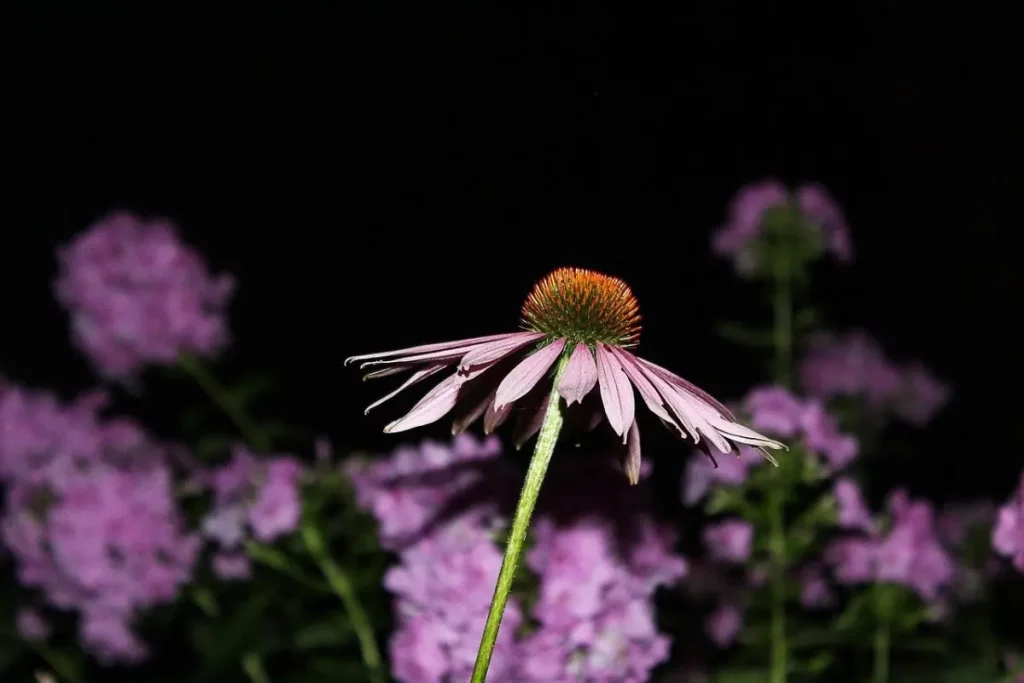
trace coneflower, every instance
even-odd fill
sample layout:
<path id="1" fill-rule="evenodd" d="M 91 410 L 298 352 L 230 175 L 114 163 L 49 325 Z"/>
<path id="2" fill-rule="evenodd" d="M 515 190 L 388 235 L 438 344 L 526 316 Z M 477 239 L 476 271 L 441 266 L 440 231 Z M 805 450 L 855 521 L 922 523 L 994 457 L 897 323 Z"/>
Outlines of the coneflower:
<path id="1" fill-rule="evenodd" d="M 537 495 L 564 420 L 559 398 L 590 413 L 592 425 L 604 419 L 627 447 L 625 470 L 632 484 L 639 479 L 641 456 L 639 431 L 636 423 L 634 389 L 650 411 L 711 456 L 711 447 L 724 454 L 733 450 L 733 445 L 751 445 L 772 461 L 766 449 L 779 449 L 785 446 L 738 423 L 732 413 L 711 395 L 671 372 L 631 353 L 640 337 L 640 308 L 630 288 L 620 279 L 583 269 L 559 268 L 538 282 L 522 307 L 523 331 L 427 345 L 348 358 L 345 362 L 361 361 L 367 379 L 410 373 L 404 384 L 367 408 L 367 412 L 410 387 L 451 367 L 456 370 L 431 389 L 406 415 L 388 424 L 384 431 L 394 433 L 430 424 L 455 411 L 454 432 L 462 431 L 481 418 L 488 433 L 506 421 L 517 406 L 523 408 L 518 443 L 540 433 L 514 519 L 473 676 L 473 682 L 483 682 Z M 597 387 L 601 405 L 583 403 Z"/>

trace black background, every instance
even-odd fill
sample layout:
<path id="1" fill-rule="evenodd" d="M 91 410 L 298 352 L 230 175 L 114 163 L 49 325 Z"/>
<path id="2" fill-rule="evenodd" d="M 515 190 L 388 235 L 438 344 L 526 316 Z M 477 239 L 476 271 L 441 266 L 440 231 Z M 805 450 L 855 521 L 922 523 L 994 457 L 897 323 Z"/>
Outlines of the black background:
<path id="1" fill-rule="evenodd" d="M 50 297 L 55 246 L 115 207 L 171 217 L 218 271 L 233 272 L 241 286 L 230 315 L 236 340 L 223 373 L 266 368 L 285 379 L 268 410 L 331 435 L 340 447 L 384 448 L 397 442 L 378 431 L 402 406 L 363 418 L 361 408 L 387 388 L 365 385 L 340 363 L 346 355 L 514 330 L 521 301 L 536 279 L 561 264 L 595 268 L 627 279 L 640 299 L 645 324 L 639 352 L 727 399 L 764 377 L 757 358 L 714 337 L 715 321 L 766 316 L 758 289 L 738 281 L 708 250 L 709 233 L 723 221 L 727 199 L 741 185 L 771 175 L 791 184 L 819 180 L 832 190 L 847 212 L 857 253 L 854 267 L 825 264 L 812 292 L 835 328 L 868 328 L 900 361 L 918 357 L 955 385 L 956 399 L 890 476 L 935 494 L 1007 493 L 1017 480 L 1021 369 L 1017 324 L 1023 281 L 1014 237 L 1020 229 L 1021 110 L 1010 103 L 1017 86 L 1010 22 L 958 4 L 928 6 L 927 15 L 903 3 L 882 3 L 845 16 L 833 6 L 780 13 L 771 7 L 734 2 L 674 3 L 676 9 L 624 9 L 598 3 L 548 3 L 544 9 L 500 9 L 469 3 L 281 3 L 228 16 L 174 9 L 46 11 L 10 18 L 6 66 L 5 225 L 0 267 L 4 307 L 0 367 L 8 377 L 69 395 L 94 383 L 85 361 L 69 347 L 66 317 Z"/>

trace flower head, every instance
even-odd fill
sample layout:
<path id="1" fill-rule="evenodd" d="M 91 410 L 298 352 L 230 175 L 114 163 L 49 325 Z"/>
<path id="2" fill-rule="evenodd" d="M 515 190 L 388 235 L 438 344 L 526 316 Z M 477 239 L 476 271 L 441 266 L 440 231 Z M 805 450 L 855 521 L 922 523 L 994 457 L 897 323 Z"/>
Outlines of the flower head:
<path id="1" fill-rule="evenodd" d="M 552 393 L 542 381 L 554 369 L 555 390 L 570 407 L 577 403 L 591 426 L 604 419 L 627 446 L 626 470 L 633 484 L 638 480 L 641 460 L 639 432 L 635 418 L 634 388 L 650 411 L 710 455 L 710 445 L 723 454 L 733 451 L 733 445 L 751 445 L 768 457 L 766 448 L 778 449 L 784 446 L 738 423 L 729 409 L 693 384 L 627 350 L 639 343 L 639 307 L 629 287 L 619 279 L 582 269 L 560 268 L 538 282 L 523 306 L 524 331 L 421 346 L 348 358 L 345 363 L 363 360 L 362 369 L 369 369 L 366 380 L 410 371 L 408 379 L 396 390 L 369 406 L 368 411 L 409 387 L 453 366 L 456 370 L 427 393 L 411 411 L 385 428 L 390 434 L 433 423 L 453 411 L 457 412 L 452 432 L 461 432 L 482 417 L 487 434 L 507 420 L 516 408 L 526 411 L 517 431 L 520 445 L 538 431 Z M 597 387 L 600 405 L 592 391 Z"/>

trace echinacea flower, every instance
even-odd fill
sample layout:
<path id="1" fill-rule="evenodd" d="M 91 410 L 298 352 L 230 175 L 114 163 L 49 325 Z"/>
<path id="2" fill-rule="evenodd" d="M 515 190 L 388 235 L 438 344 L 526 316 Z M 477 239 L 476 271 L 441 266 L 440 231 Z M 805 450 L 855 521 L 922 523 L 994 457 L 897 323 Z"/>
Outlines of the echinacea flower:
<path id="1" fill-rule="evenodd" d="M 753 446 L 770 460 L 765 448 L 778 449 L 785 446 L 738 423 L 732 413 L 711 395 L 671 372 L 630 352 L 639 342 L 640 322 L 638 302 L 628 286 L 620 279 L 583 269 L 559 268 L 538 282 L 522 307 L 523 331 L 460 340 L 352 357 L 344 362 L 361 361 L 369 379 L 411 372 L 403 385 L 367 408 L 367 412 L 411 386 L 454 366 L 455 371 L 430 390 L 406 415 L 388 424 L 384 432 L 395 433 L 432 423 L 455 410 L 454 432 L 461 432 L 482 417 L 488 434 L 509 418 L 514 408 L 524 409 L 519 440 L 520 444 L 538 432 L 552 392 L 543 380 L 554 372 L 557 394 L 570 406 L 580 404 L 593 426 L 604 418 L 627 447 L 626 473 L 635 484 L 640 470 L 640 438 L 635 416 L 634 388 L 649 410 L 711 456 L 710 445 L 723 454 L 733 451 L 733 444 Z M 600 406 L 594 397 L 595 387 L 600 397 Z"/>

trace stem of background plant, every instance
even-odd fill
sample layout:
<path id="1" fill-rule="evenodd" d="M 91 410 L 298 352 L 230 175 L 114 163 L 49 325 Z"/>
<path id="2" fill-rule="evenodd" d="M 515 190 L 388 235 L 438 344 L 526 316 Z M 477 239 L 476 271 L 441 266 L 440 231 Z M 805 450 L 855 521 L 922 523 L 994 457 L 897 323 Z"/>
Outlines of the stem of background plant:
<path id="1" fill-rule="evenodd" d="M 772 485 L 769 495 L 770 535 L 769 541 L 771 584 L 770 683 L 785 683 L 788 678 L 788 648 L 786 628 L 786 572 L 788 568 L 785 529 L 785 494 L 783 477 L 779 468 L 774 468 Z M 792 384 L 793 329 L 792 324 L 793 306 L 789 264 L 783 247 L 776 250 L 773 266 L 773 344 L 775 352 L 775 371 L 777 383 L 788 388 Z"/>
<path id="2" fill-rule="evenodd" d="M 271 448 L 268 440 L 255 423 L 236 403 L 226 388 L 213 376 L 197 358 L 189 354 L 182 354 L 179 360 L 179 366 L 190 375 L 215 404 L 235 425 L 246 441 L 254 448 L 262 452 L 266 452 Z"/>
<path id="3" fill-rule="evenodd" d="M 304 541 L 332 589 L 340 598 L 359 641 L 364 664 L 370 672 L 371 680 L 384 681 L 380 656 L 371 624 L 346 573 L 327 555 L 319 530 L 304 523 L 302 531 Z M 213 402 L 232 420 L 248 444 L 258 451 L 265 452 L 270 451 L 270 441 L 249 416 L 233 399 L 230 393 L 195 357 L 185 354 L 180 359 L 180 365 L 208 395 Z"/>
<path id="4" fill-rule="evenodd" d="M 304 522 L 301 531 L 305 545 L 327 580 L 332 590 L 337 594 L 346 610 L 359 642 L 363 662 L 369 671 L 371 679 L 382 683 L 385 679 L 381 667 L 381 658 L 371 623 L 356 594 L 355 588 L 347 575 L 327 554 L 322 537 L 318 529 L 311 522 Z"/>
<path id="5" fill-rule="evenodd" d="M 874 606 L 877 623 L 874 637 L 873 650 L 874 657 L 872 683 L 888 683 L 890 670 L 891 644 L 891 592 L 885 584 L 876 584 L 873 588 Z"/>
<path id="6" fill-rule="evenodd" d="M 556 369 L 548 404 L 517 506 L 477 655 L 472 676 L 472 683 L 484 683 L 515 574 L 518 567 L 531 518 L 563 421 L 557 389 L 558 383 L 573 349 L 566 347 Z"/>

